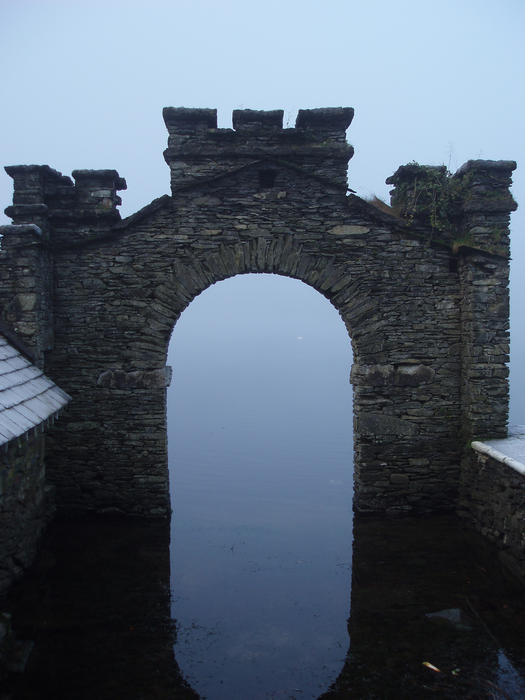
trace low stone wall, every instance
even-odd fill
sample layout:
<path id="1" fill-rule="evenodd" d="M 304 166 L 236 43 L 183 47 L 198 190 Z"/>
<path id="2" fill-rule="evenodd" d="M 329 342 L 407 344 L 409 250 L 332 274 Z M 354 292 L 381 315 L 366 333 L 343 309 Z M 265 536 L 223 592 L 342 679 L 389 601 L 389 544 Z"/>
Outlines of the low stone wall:
<path id="1" fill-rule="evenodd" d="M 31 563 L 35 554 L 39 538 L 53 512 L 53 502 L 50 489 L 45 484 L 44 451 L 44 433 L 33 432 L 25 437 L 10 442 L 0 449 L 0 594 L 6 591 L 8 587 Z"/>
<path id="2" fill-rule="evenodd" d="M 461 485 L 458 514 L 468 520 L 478 532 L 497 545 L 500 550 L 500 557 L 506 566 L 525 583 L 525 466 L 510 457 L 506 456 L 485 443 L 473 442 L 470 454 L 463 460 Z"/>

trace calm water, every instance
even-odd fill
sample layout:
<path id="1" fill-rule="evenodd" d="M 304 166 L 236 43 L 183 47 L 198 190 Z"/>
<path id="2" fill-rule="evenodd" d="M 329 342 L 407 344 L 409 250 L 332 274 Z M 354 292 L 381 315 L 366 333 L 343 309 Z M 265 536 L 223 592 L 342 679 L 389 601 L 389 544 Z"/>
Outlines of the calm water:
<path id="1" fill-rule="evenodd" d="M 305 603 L 309 594 L 324 595 L 317 587 L 318 575 L 300 577 L 297 559 L 287 564 L 297 590 L 291 595 L 285 566 L 260 566 L 267 590 L 263 596 L 253 582 L 256 571 L 240 567 L 239 582 L 215 574 L 218 564 L 212 563 L 208 584 L 200 579 L 194 582 L 201 598 L 181 621 L 171 619 L 171 604 L 184 615 L 184 601 L 170 598 L 169 524 L 111 518 L 56 522 L 49 531 L 34 568 L 1 605 L 12 612 L 17 638 L 34 642 L 25 675 L 15 674 L 0 684 L 1 700 L 86 700 L 196 698 L 196 693 L 182 680 L 181 671 L 201 697 L 288 698 L 318 697 L 323 699 L 402 698 L 510 698 L 520 700 L 525 696 L 525 602 L 523 590 L 505 578 L 493 553 L 476 537 L 469 536 L 455 518 L 440 516 L 421 520 L 357 520 L 354 524 L 352 578 L 326 567 L 324 596 Z M 329 596 L 345 577 L 349 587 L 339 620 Z M 302 615 L 294 615 L 294 603 L 304 605 Z M 441 672 L 430 670 L 423 662 L 434 664 Z M 346 629 L 348 600 L 352 608 Z"/>
<path id="2" fill-rule="evenodd" d="M 350 607 L 351 534 L 351 475 L 347 453 L 326 445 L 324 457 L 313 444 L 310 449 L 283 451 L 274 441 L 255 447 L 256 427 L 247 416 L 242 423 L 241 432 L 253 447 L 253 453 L 240 446 L 228 451 L 228 462 L 237 468 L 225 469 L 216 459 L 221 453 L 220 436 L 213 442 L 179 454 L 181 468 L 176 479 L 172 533 L 172 555 L 173 615 L 178 623 L 176 659 L 193 687 L 208 698 L 264 698 L 293 697 L 300 688 L 302 698 L 315 698 L 336 679 L 342 667 L 349 642 L 346 622 Z"/>
<path id="3" fill-rule="evenodd" d="M 493 551 L 453 517 L 389 520 L 351 517 L 352 471 L 351 395 L 348 378 L 352 358 L 347 334 L 335 311 L 304 285 L 297 294 L 290 293 L 292 281 L 259 276 L 251 289 L 234 281 L 210 290 L 211 308 L 205 294 L 197 298 L 176 327 L 169 354 L 175 373 L 169 398 L 170 473 L 174 514 L 171 524 L 114 518 L 57 521 L 50 529 L 33 570 L 0 607 L 11 611 L 18 639 L 34 642 L 26 673 L 6 679 L 0 700 L 205 698 L 235 700 L 329 698 L 525 698 L 525 600 L 523 590 L 505 576 Z"/>

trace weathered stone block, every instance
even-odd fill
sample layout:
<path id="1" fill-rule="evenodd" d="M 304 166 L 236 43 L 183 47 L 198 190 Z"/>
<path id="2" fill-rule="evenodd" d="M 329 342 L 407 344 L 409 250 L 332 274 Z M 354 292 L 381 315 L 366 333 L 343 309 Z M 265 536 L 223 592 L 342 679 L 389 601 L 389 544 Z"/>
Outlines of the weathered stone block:
<path id="1" fill-rule="evenodd" d="M 171 383 L 172 371 L 171 367 L 167 366 L 161 369 L 147 371 L 141 370 L 136 370 L 128 372 L 121 370 L 105 370 L 98 376 L 97 385 L 101 387 L 106 387 L 122 389 L 161 388 L 166 388 Z"/>
<path id="2" fill-rule="evenodd" d="M 22 312 L 29 311 L 33 311 L 36 305 L 38 297 L 35 293 L 23 293 L 16 296 L 16 300 L 20 309 Z"/>
<path id="3" fill-rule="evenodd" d="M 397 436 L 413 436 L 417 434 L 417 427 L 411 422 L 386 414 L 361 411 L 357 417 L 356 426 L 356 432 L 361 437 L 371 437 L 381 441 L 388 437 Z"/>
<path id="4" fill-rule="evenodd" d="M 357 225 L 339 225 L 330 229 L 328 233 L 338 236 L 353 236 L 366 234 L 370 232 L 370 228 L 365 226 Z"/>
<path id="5" fill-rule="evenodd" d="M 430 367 L 422 365 L 399 365 L 395 371 L 395 383 L 401 386 L 418 386 L 425 383 L 431 382 L 435 376 L 435 371 Z"/>
<path id="6" fill-rule="evenodd" d="M 397 486 L 407 486 L 409 482 L 409 474 L 404 474 L 396 473 L 390 475 L 390 483 Z"/>

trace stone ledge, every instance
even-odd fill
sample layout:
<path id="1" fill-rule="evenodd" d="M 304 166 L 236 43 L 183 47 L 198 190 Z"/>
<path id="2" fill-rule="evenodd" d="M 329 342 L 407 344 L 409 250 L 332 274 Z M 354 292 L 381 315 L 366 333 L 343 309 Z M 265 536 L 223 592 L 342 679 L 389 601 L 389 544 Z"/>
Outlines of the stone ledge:
<path id="1" fill-rule="evenodd" d="M 23 224 L 8 224 L 0 226 L 0 236 L 10 236 L 14 235 L 25 236 L 30 236 L 39 241 L 42 239 L 43 235 L 42 229 L 34 223 L 25 223 Z"/>
<path id="2" fill-rule="evenodd" d="M 412 437 L 416 435 L 418 431 L 417 426 L 409 421 L 389 414 L 361 410 L 355 420 L 355 434 L 364 438 L 372 438 L 379 442 L 384 442 L 391 441 L 392 436 L 398 437 Z"/>
<path id="3" fill-rule="evenodd" d="M 101 373 L 97 380 L 97 386 L 109 388 L 128 389 L 155 389 L 168 387 L 171 383 L 172 371 L 171 367 L 167 366 L 163 368 L 154 370 L 138 370 L 127 372 L 123 370 L 106 370 Z"/>
<path id="4" fill-rule="evenodd" d="M 414 387 L 432 382 L 435 376 L 435 370 L 428 366 L 421 364 L 416 360 L 408 360 L 404 363 L 395 365 L 391 364 L 366 365 L 354 364 L 351 369 L 350 382 L 355 386 L 409 386 Z"/>
<path id="5" fill-rule="evenodd" d="M 509 467 L 520 474 L 525 476 L 525 426 L 516 426 L 509 431 L 509 437 L 505 439 L 489 441 L 485 442 L 477 441 L 472 442 L 471 447 L 476 452 L 487 456 Z"/>

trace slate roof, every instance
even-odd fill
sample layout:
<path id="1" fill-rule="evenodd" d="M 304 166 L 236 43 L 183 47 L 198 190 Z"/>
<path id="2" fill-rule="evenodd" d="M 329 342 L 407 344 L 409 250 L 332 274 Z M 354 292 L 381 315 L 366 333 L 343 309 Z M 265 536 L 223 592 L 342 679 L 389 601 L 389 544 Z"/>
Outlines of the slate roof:
<path id="1" fill-rule="evenodd" d="M 69 396 L 47 377 L 20 352 L 8 342 L 4 336 L 0 334 L 0 446 L 9 441 L 46 422 L 64 408 L 70 400 Z"/>

